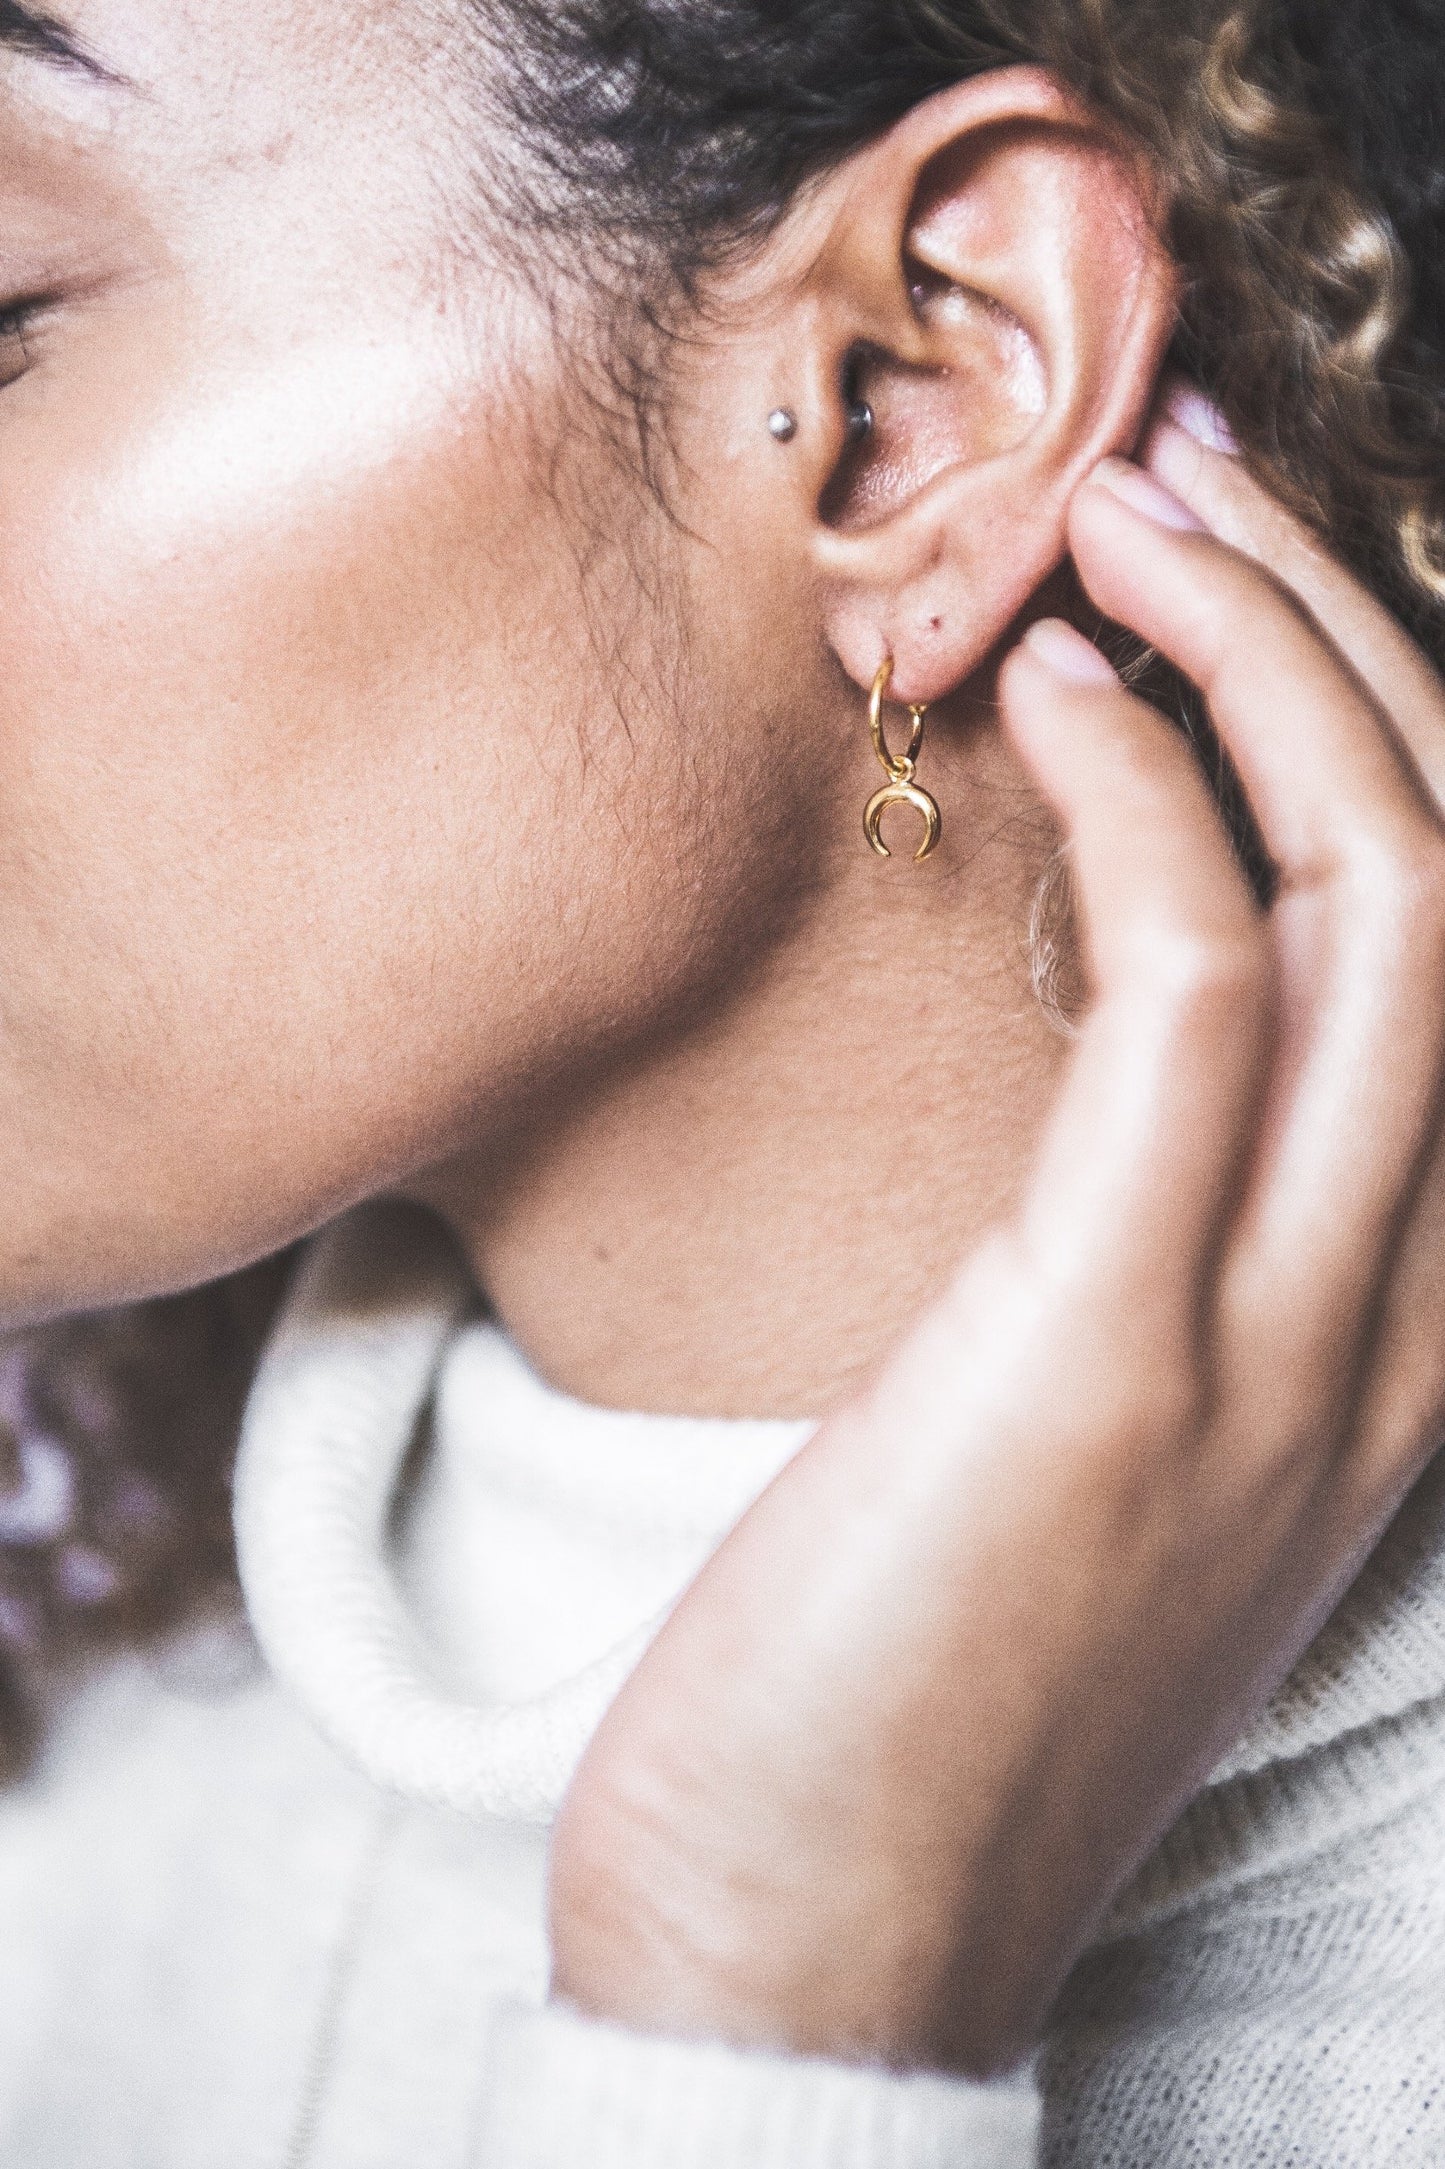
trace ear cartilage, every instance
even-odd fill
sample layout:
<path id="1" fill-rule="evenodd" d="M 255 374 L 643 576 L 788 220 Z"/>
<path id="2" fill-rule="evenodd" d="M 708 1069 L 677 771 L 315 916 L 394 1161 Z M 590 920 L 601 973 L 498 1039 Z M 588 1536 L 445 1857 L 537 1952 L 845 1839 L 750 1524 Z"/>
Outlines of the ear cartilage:
<path id="1" fill-rule="evenodd" d="M 790 411 L 781 407 L 772 411 L 768 420 L 768 428 L 771 435 L 777 442 L 784 443 L 791 441 L 796 434 L 798 426 L 796 416 Z"/>

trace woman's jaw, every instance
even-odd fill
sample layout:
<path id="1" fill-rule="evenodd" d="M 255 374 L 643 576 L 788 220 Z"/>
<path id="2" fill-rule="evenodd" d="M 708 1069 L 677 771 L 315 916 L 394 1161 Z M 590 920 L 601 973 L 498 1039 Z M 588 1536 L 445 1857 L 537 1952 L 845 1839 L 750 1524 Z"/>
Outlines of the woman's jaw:
<path id="1" fill-rule="evenodd" d="M 499 1311 L 541 1367 L 578 1392 L 645 1405 L 810 1413 L 842 1388 L 1012 1192 L 1060 1047 L 1032 996 L 1024 935 L 1052 837 L 988 713 L 990 659 L 1059 561 L 1068 495 L 1096 458 L 1138 433 L 1171 321 L 1172 289 L 1127 174 L 1032 71 L 1005 71 L 932 100 L 828 180 L 717 296 L 702 333 L 667 347 L 667 472 L 648 488 L 627 460 L 611 359 L 538 260 L 526 274 L 456 218 L 477 154 L 435 121 L 465 103 L 406 11 L 268 0 L 262 11 L 94 0 L 84 26 L 111 87 L 12 56 L 4 65 L 0 224 L 17 237 L 8 298 L 38 297 L 0 405 L 0 1129 L 7 1168 L 0 1311 L 17 1320 L 190 1284 L 280 1246 L 359 1199 L 397 1188 L 427 1197 L 457 1226 Z M 866 730 L 866 684 L 889 653 L 900 698 L 937 703 L 924 759 L 946 834 L 927 865 L 871 857 L 859 821 L 878 776 Z M 860 452 L 847 420 L 861 389 L 877 427 Z M 766 427 L 780 402 L 800 421 L 786 443 Z"/>

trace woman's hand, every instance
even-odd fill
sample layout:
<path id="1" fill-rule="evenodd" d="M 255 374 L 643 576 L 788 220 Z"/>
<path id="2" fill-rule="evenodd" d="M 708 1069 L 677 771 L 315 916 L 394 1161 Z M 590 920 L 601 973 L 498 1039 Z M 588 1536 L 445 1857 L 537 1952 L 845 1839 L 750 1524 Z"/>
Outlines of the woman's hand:
<path id="1" fill-rule="evenodd" d="M 1202 687 L 1281 876 L 1268 913 L 1251 898 L 1185 742 L 1064 626 L 1036 628 L 1004 666 L 1005 723 L 1068 833 L 1088 944 L 1093 1002 L 1019 1216 L 980 1249 L 865 1396 L 829 1420 L 727 1541 L 681 1605 L 600 1730 L 562 1811 L 552 1863 L 556 1993 L 633 2026 L 810 2052 L 994 2069 L 1023 2052 L 1101 1910 L 1321 1624 L 1439 1438 L 1445 1413 L 1445 1174 L 1441 1144 L 1445 1059 L 1445 690 L 1387 615 L 1227 457 L 1164 423 L 1148 454 L 1210 531 L 1137 468 L 1111 462 L 1077 493 L 1070 524 L 1076 565 L 1101 610 L 1138 630 Z"/>

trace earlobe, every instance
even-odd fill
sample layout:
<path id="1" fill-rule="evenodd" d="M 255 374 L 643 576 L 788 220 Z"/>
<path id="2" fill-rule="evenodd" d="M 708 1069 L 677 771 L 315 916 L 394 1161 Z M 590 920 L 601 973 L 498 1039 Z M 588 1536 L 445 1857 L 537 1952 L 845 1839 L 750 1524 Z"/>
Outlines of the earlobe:
<path id="1" fill-rule="evenodd" d="M 1064 556 L 1066 507 L 1076 485 L 1101 456 L 1132 445 L 1142 424 L 1172 330 L 1176 280 L 1150 214 L 1145 179 L 1045 77 L 1025 69 L 998 72 L 931 100 L 853 162 L 838 193 L 836 246 L 820 251 L 816 277 L 832 286 L 812 321 L 837 347 L 828 358 L 843 403 L 866 403 L 873 426 L 861 435 L 841 429 L 838 454 L 820 488 L 813 546 L 825 587 L 828 636 L 849 676 L 866 689 L 885 655 L 892 658 L 896 696 L 912 703 L 940 699 L 979 666 Z"/>

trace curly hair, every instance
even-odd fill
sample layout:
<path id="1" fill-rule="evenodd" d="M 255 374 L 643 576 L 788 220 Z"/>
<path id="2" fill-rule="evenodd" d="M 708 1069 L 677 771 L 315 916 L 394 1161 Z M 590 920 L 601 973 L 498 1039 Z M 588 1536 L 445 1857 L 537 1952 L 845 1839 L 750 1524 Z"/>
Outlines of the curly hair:
<path id="1" fill-rule="evenodd" d="M 694 304 L 707 273 L 766 237 L 804 186 L 936 91 L 993 67 L 1030 62 L 1051 68 L 1154 170 L 1166 194 L 1165 237 L 1185 274 L 1176 357 L 1213 394 L 1251 460 L 1434 645 L 1445 600 L 1445 423 L 1441 405 L 1438 134 L 1428 110 L 1442 39 L 1428 0 L 1342 11 L 1253 0 L 695 0 L 498 0 L 508 33 L 503 95 L 526 149 L 515 194 L 530 232 L 552 233 L 562 267 L 582 261 L 587 294 L 611 268 L 623 341 Z M 1426 269 L 1429 323 L 1410 307 L 1412 254 Z"/>
<path id="2" fill-rule="evenodd" d="M 1337 546 L 1439 659 L 1445 655 L 1445 194 L 1438 0 L 610 0 L 468 0 L 521 153 L 492 184 L 497 199 L 577 290 L 595 325 L 612 323 L 610 377 L 638 418 L 666 385 L 665 345 L 713 271 L 766 238 L 802 189 L 933 92 L 990 68 L 1027 61 L 1054 69 L 1160 180 L 1168 241 L 1185 277 L 1174 356 L 1217 402 L 1253 468 Z M 115 1642 L 161 1635 L 206 1607 L 235 1604 L 226 1486 L 240 1404 L 284 1274 L 268 1266 L 207 1291 L 57 1326 L 0 1347 L 0 1759 L 18 1769 L 35 1735 L 33 1715 L 56 1672 Z"/>

